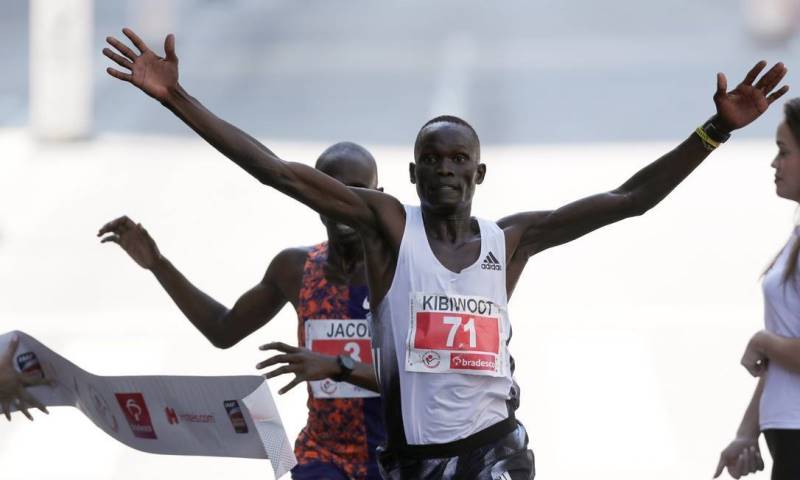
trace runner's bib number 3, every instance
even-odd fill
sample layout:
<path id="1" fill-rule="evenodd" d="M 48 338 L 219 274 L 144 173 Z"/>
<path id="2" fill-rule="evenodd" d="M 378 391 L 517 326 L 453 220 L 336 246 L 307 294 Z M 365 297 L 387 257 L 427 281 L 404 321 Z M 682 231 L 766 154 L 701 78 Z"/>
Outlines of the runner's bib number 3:
<path id="1" fill-rule="evenodd" d="M 429 373 L 456 373 L 476 375 L 503 376 L 505 372 L 505 343 L 503 339 L 503 307 L 484 297 L 433 294 L 411 293 L 411 321 L 407 340 L 406 371 Z"/>
<path id="2" fill-rule="evenodd" d="M 327 355 L 337 356 L 341 354 L 349 355 L 354 361 L 372 364 L 372 349 L 370 332 L 367 320 L 363 319 L 310 319 L 305 321 L 306 347 L 314 352 Z M 330 379 L 309 382 L 314 398 L 356 398 L 379 397 L 379 394 L 345 382 L 336 382 Z"/>

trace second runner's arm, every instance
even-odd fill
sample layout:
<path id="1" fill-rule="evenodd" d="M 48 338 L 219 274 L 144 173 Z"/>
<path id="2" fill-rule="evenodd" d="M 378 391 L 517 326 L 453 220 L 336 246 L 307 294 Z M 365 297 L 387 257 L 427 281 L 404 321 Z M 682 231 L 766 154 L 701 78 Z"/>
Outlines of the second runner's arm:
<path id="1" fill-rule="evenodd" d="M 571 241 L 596 229 L 629 217 L 641 215 L 659 203 L 710 154 L 709 145 L 696 133 L 692 133 L 687 139 L 674 149 L 641 170 L 616 189 L 579 200 L 552 211 L 522 213 L 502 219 L 498 224 L 507 231 L 509 258 L 519 253 L 530 256 L 545 249 Z M 724 133 L 746 126 L 766 111 L 769 105 L 788 91 L 787 85 L 773 92 L 785 74 L 787 69 L 780 63 L 775 65 L 757 81 L 756 80 L 767 63 L 762 61 L 752 68 L 743 81 L 732 92 L 727 92 L 727 81 L 723 73 L 717 75 L 717 88 L 714 98 L 717 112 L 713 118 L 714 125 Z"/>
<path id="2" fill-rule="evenodd" d="M 141 224 L 135 223 L 125 215 L 108 223 L 99 230 L 98 236 L 106 235 L 101 241 L 117 243 L 138 264 L 152 273 L 188 320 L 217 348 L 229 348 L 271 320 L 287 302 L 288 298 L 274 279 L 292 274 L 286 257 L 288 251 L 282 252 L 271 263 L 264 277 L 259 284 L 244 293 L 230 309 L 202 291 L 194 285 L 165 257 L 160 252 L 155 242 Z"/>
<path id="3" fill-rule="evenodd" d="M 341 370 L 336 357 L 317 353 L 301 347 L 296 347 L 280 342 L 275 342 L 259 346 L 260 350 L 274 350 L 280 353 L 256 365 L 257 370 L 280 364 L 283 365 L 265 374 L 265 378 L 273 378 L 280 375 L 293 373 L 295 376 L 290 383 L 279 390 L 280 395 L 285 393 L 295 386 L 304 381 L 312 381 L 335 377 Z M 355 367 L 349 376 L 345 381 L 352 384 L 374 392 L 380 392 L 373 367 L 363 362 L 355 362 Z"/>

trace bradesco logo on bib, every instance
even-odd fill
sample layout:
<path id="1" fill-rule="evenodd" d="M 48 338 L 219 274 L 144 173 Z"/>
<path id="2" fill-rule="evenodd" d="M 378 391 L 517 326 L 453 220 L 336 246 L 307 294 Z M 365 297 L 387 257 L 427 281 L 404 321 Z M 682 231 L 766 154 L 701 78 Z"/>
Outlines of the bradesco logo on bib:
<path id="1" fill-rule="evenodd" d="M 366 319 L 310 319 L 305 321 L 306 347 L 314 352 L 332 356 L 349 355 L 354 361 L 372 364 L 372 352 L 371 337 L 368 323 Z M 310 382 L 312 393 L 315 398 L 355 398 L 378 397 L 379 394 L 345 382 L 336 382 L 330 379 Z"/>
<path id="2" fill-rule="evenodd" d="M 407 342 L 406 363 L 406 371 L 429 373 L 457 373 L 479 375 L 500 376 L 504 374 L 503 360 L 505 344 L 501 338 L 503 315 L 500 306 L 484 297 L 411 293 L 411 320 Z"/>

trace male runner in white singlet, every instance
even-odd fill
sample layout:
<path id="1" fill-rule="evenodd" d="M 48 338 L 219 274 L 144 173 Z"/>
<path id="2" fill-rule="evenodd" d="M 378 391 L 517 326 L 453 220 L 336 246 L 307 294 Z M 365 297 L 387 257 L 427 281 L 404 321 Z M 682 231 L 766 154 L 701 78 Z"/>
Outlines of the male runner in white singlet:
<path id="1" fill-rule="evenodd" d="M 466 122 L 455 117 L 437 117 L 424 125 L 417 136 L 409 177 L 416 187 L 421 207 L 407 207 L 388 194 L 343 185 L 306 165 L 283 161 L 256 140 L 208 111 L 179 85 L 174 39 L 170 34 L 165 41 L 166 58 L 157 57 L 130 29 L 124 33 L 139 50 L 138 54 L 113 37 L 107 40 L 119 53 L 106 48 L 103 53 L 131 73 L 108 69 L 108 74 L 131 83 L 159 101 L 217 149 L 264 184 L 291 196 L 323 215 L 357 229 L 364 243 L 371 305 L 373 309 L 373 342 L 376 347 L 388 442 L 380 459 L 385 478 L 533 479 L 534 467 L 524 428 L 514 419 L 512 365 L 508 349 L 511 330 L 505 306 L 529 257 L 548 248 L 571 241 L 595 229 L 648 211 L 689 175 L 730 132 L 757 119 L 788 87 L 772 92 L 786 73 L 785 67 L 778 63 L 756 82 L 767 62 L 759 62 L 733 91 L 727 92 L 725 75 L 718 74 L 715 98 L 717 113 L 676 148 L 646 167 L 615 190 L 582 199 L 552 211 L 518 213 L 496 223 L 471 217 L 471 202 L 477 185 L 483 181 L 487 167 L 481 163 L 478 136 Z"/>

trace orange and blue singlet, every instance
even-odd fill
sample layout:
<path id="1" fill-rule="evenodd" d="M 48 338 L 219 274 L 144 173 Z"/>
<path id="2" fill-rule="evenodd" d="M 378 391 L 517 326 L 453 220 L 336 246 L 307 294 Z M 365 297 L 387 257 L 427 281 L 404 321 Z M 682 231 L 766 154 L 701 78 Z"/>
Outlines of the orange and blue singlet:
<path id="1" fill-rule="evenodd" d="M 375 456 L 375 448 L 386 440 L 381 415 L 381 398 L 346 398 L 314 399 L 309 386 L 308 413 L 307 423 L 300 433 L 295 444 L 295 453 L 299 463 L 292 472 L 294 479 L 319 478 L 365 479 L 380 478 Z M 305 262 L 298 304 L 298 339 L 300 345 L 305 345 L 305 321 L 309 319 L 365 319 L 369 310 L 365 310 L 368 289 L 365 285 L 349 285 L 329 283 L 324 274 L 328 250 L 327 242 L 312 247 Z"/>

